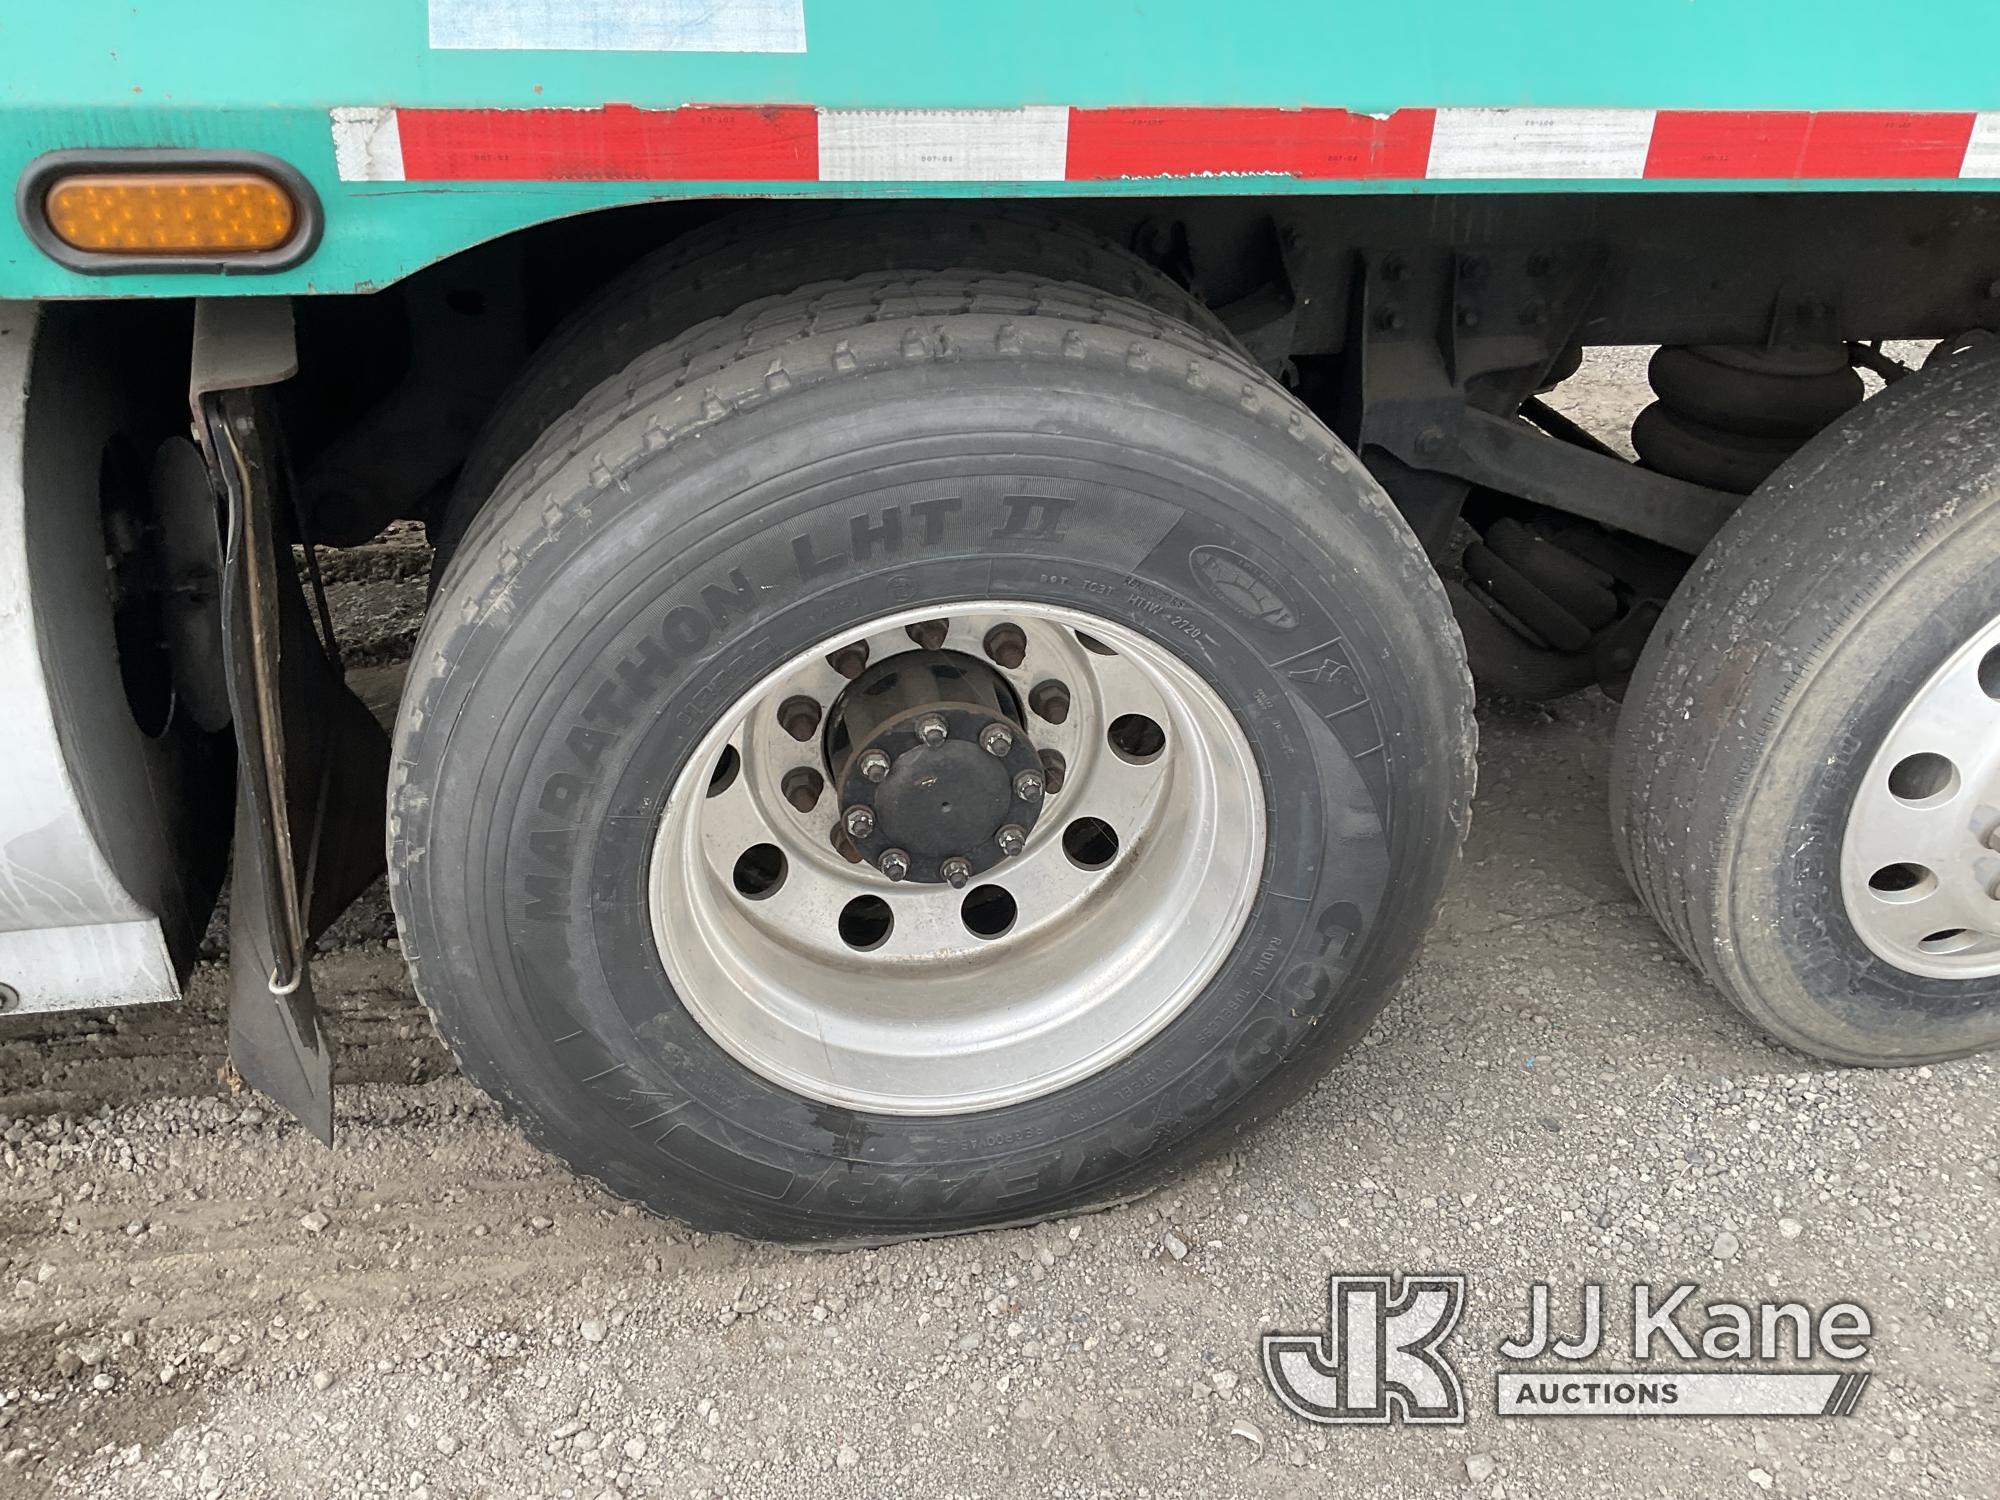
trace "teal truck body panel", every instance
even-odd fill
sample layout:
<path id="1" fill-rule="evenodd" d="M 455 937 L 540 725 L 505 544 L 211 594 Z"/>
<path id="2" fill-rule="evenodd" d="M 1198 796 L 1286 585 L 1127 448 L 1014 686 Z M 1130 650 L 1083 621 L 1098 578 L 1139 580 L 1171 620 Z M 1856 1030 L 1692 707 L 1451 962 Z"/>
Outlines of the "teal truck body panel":
<path id="1" fill-rule="evenodd" d="M 1527 0 L 1509 5 L 1429 0 L 1386 6 L 1339 0 L 955 0 L 568 0 L 345 0 L 340 6 L 216 5 L 206 0 L 11 0 L 0 12 L 0 166 L 13 181 L 41 154 L 61 149 L 186 147 L 267 152 L 302 171 L 323 202 L 325 239 L 302 265 L 269 275 L 84 275 L 55 264 L 11 218 L 0 229 L 0 297 L 359 292 L 526 225 L 613 205 L 705 196 L 1025 196 L 1856 189 L 1991 190 L 1999 162 L 2000 72 L 1972 61 L 2000 56 L 2000 9 L 1986 0 L 1933 0 L 1919 9 L 1860 0 Z M 376 149 L 400 113 L 401 161 Z M 1540 136 L 1550 151 L 1525 165 L 1508 154 Z"/>

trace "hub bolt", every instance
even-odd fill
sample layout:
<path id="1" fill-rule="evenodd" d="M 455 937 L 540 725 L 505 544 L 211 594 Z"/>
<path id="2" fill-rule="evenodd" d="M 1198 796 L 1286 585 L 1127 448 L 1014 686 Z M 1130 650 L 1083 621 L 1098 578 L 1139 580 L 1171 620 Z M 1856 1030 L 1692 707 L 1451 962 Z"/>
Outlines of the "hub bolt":
<path id="1" fill-rule="evenodd" d="M 927 746 L 937 746 L 949 737 L 949 727 L 942 715 L 928 714 L 918 720 L 915 729 L 920 740 Z"/>
<path id="2" fill-rule="evenodd" d="M 1066 762 L 1060 752 L 1050 749 L 1044 749 L 1039 753 L 1044 775 L 1044 790 L 1046 795 L 1054 795 L 1061 790 L 1066 772 Z"/>
<path id="3" fill-rule="evenodd" d="M 1031 769 L 1020 772 L 1014 779 L 1014 789 L 1017 797 L 1023 800 L 1032 802 L 1040 799 L 1043 795 L 1045 787 L 1044 775 L 1041 771 Z"/>
<path id="4" fill-rule="evenodd" d="M 863 752 L 858 761 L 858 767 L 863 777 L 870 782 L 879 784 L 887 777 L 892 765 L 887 754 L 879 749 L 872 748 Z"/>
<path id="5" fill-rule="evenodd" d="M 910 867 L 909 857 L 905 851 L 893 848 L 883 852 L 878 861 L 878 866 L 882 873 L 892 882 L 899 882 L 907 877 Z"/>
<path id="6" fill-rule="evenodd" d="M 875 826 L 875 816 L 872 809 L 864 805 L 856 805 L 847 809 L 843 818 L 843 825 L 850 836 L 856 839 L 866 839 L 873 833 Z"/>
<path id="7" fill-rule="evenodd" d="M 867 665 L 869 654 L 868 645 L 864 642 L 842 648 L 828 656 L 829 665 L 844 678 L 852 680 L 860 675 Z"/>
<path id="8" fill-rule="evenodd" d="M 1012 857 L 1019 856 L 1025 847 L 1026 833 L 1019 825 L 1009 824 L 1001 827 L 995 835 L 996 841 L 1005 856 Z"/>
<path id="9" fill-rule="evenodd" d="M 983 731 L 980 738 L 980 747 L 995 758 L 1004 758 L 1011 751 L 1013 744 L 1013 735 L 1004 725 L 992 724 Z"/>
<path id="10" fill-rule="evenodd" d="M 917 623 L 906 627 L 906 632 L 913 641 L 924 650 L 934 651 L 942 649 L 948 634 L 949 624 L 948 620 L 937 619 Z"/>
<path id="11" fill-rule="evenodd" d="M 1029 705 L 1032 711 L 1047 722 L 1054 724 L 1063 724 L 1069 715 L 1071 704 L 1070 693 L 1065 683 L 1051 678 L 1040 683 L 1030 692 Z"/>
<path id="12" fill-rule="evenodd" d="M 795 696 L 786 700 L 779 709 L 779 723 L 796 740 L 804 742 L 810 739 L 819 726 L 821 711 L 819 704 L 809 697 Z"/>
<path id="13" fill-rule="evenodd" d="M 800 813 L 811 812 L 817 804 L 824 785 L 822 776 L 815 769 L 800 767 L 787 772 L 781 783 L 781 789 L 788 802 Z"/>
<path id="14" fill-rule="evenodd" d="M 1020 627 L 1011 623 L 1003 623 L 992 628 L 984 638 L 983 647 L 989 657 L 1004 669 L 1012 670 L 1020 666 L 1025 657 L 1026 637 Z"/>
<path id="15" fill-rule="evenodd" d="M 955 889 L 963 888 L 971 879 L 971 867 L 969 861 L 961 856 L 951 856 L 943 861 L 940 868 L 941 873 L 946 882 Z"/>

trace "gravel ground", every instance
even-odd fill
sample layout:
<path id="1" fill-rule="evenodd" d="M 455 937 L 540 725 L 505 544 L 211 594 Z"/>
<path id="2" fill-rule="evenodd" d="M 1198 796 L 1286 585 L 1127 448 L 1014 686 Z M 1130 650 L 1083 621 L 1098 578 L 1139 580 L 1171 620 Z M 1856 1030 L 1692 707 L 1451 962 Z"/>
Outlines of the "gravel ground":
<path id="1" fill-rule="evenodd" d="M 1999 1486 L 1995 1063 L 1977 1060 L 1901 1073 L 1840 1072 L 1777 1048 L 1743 1023 L 1668 948 L 1619 878 L 1605 829 L 1605 769 L 1615 707 L 1592 692 L 1546 708 L 1483 707 L 1480 799 L 1469 849 L 1423 957 L 1359 1052 L 1278 1122 L 1141 1201 L 1037 1228 L 848 1253 L 797 1254 L 699 1234 L 640 1215 L 537 1155 L 453 1069 L 407 986 L 379 890 L 330 935 L 317 971 L 343 1061 L 334 1151 L 227 1082 L 219 966 L 203 965 L 190 1003 L 174 1010 L 0 1022 L 0 1495 L 145 1496 L 1285 1495 L 1356 1490 L 1405 1495 L 1992 1495 Z M 1626 1306 L 1628 1283 L 1699 1281 L 1704 1296 L 1863 1302 L 1875 1316 L 1871 1385 L 1856 1415 L 1837 1421 L 1503 1421 L 1492 1416 L 1494 1352 L 1538 1279 L 1568 1308 L 1580 1281 L 1605 1282 L 1607 1307 Z M 1257 1334 L 1323 1323 L 1327 1271 L 1462 1270 L 1471 1296 L 1455 1345 L 1474 1413 L 1466 1428 L 1311 1428 L 1281 1410 L 1257 1374 Z M 383 669 L 406 652 L 422 600 L 422 552 L 395 538 L 339 559 L 331 587 L 361 663 Z M 1565 406 L 1610 430 L 1643 390 L 1643 354 L 1612 351 L 1565 393 Z"/>

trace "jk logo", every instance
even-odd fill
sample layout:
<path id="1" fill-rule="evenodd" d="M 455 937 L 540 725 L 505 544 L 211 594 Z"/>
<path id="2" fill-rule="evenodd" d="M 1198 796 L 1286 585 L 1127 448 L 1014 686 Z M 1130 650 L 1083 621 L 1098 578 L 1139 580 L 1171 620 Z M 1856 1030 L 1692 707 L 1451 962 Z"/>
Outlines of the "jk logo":
<path id="1" fill-rule="evenodd" d="M 1320 1424 L 1387 1423 L 1397 1414 L 1406 1423 L 1462 1425 L 1466 1415 L 1459 1373 L 1440 1349 L 1463 1312 L 1466 1285 L 1464 1275 L 1406 1275 L 1393 1298 L 1391 1275 L 1334 1275 L 1329 1277 L 1329 1319 L 1325 1333 L 1271 1333 L 1261 1338 L 1265 1378 L 1280 1402 L 1303 1419 Z"/>

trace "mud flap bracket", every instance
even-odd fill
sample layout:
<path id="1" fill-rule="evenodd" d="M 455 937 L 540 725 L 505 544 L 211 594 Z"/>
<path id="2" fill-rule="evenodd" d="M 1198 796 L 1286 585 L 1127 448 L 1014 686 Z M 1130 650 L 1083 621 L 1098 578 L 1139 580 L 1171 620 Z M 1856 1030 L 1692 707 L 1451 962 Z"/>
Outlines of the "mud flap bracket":
<path id="1" fill-rule="evenodd" d="M 316 632 L 302 591 L 291 547 L 298 531 L 270 388 L 297 373 L 291 305 L 283 298 L 222 298 L 197 301 L 189 400 L 196 434 L 224 517 L 223 638 L 229 704 L 236 732 L 238 765 L 229 921 L 231 958 L 230 1055 L 239 1075 L 332 1142 L 332 1050 L 316 1008 L 310 973 L 308 945 L 381 872 L 388 759 L 387 736 L 342 678 L 332 646 Z"/>

